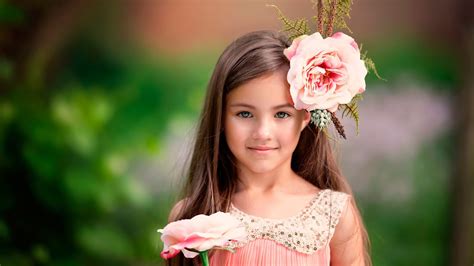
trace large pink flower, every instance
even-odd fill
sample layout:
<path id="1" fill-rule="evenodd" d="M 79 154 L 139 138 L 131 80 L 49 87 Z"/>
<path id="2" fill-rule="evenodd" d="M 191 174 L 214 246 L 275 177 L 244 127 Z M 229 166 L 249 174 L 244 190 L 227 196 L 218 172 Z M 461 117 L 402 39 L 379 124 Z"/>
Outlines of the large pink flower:
<path id="1" fill-rule="evenodd" d="M 355 95 L 365 91 L 365 78 L 367 71 L 364 62 L 360 58 L 360 52 L 356 43 L 352 37 L 340 32 L 334 34 L 330 37 L 323 39 L 319 32 L 309 35 L 303 35 L 295 39 L 290 47 L 284 50 L 284 54 L 290 61 L 290 68 L 287 75 L 287 79 L 290 85 L 290 92 L 295 108 L 299 110 L 304 109 L 311 111 L 317 109 L 326 109 L 332 112 L 336 111 L 339 105 L 349 103 Z"/>
<path id="2" fill-rule="evenodd" d="M 199 251 L 205 251 L 217 247 L 225 248 L 229 241 L 236 241 L 243 240 L 246 236 L 245 226 L 244 228 L 238 220 L 228 213 L 218 212 L 211 215 L 198 215 L 190 219 L 185 219 L 170 223 L 162 229 L 159 229 L 158 232 L 162 233 L 161 239 L 164 243 L 164 249 L 161 253 L 161 256 L 166 259 L 176 256 L 181 250 L 186 258 L 194 258 L 198 253 L 186 249 L 191 249 Z"/>

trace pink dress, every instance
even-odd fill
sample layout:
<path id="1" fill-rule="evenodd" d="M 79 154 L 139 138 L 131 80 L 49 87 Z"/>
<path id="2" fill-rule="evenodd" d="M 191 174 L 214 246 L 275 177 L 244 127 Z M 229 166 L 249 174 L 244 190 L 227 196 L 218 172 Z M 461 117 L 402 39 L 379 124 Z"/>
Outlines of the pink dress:
<path id="1" fill-rule="evenodd" d="M 248 235 L 247 239 L 233 244 L 235 253 L 223 250 L 215 250 L 210 253 L 210 265 L 216 266 L 227 265 L 250 265 L 254 266 L 273 265 L 293 265 L 330 266 L 330 250 L 329 243 L 333 235 L 342 212 L 350 195 L 328 189 L 319 191 L 303 210 L 294 216 L 284 219 L 274 219 L 257 217 L 242 212 L 232 205 L 229 213 L 240 220 L 245 225 Z"/>

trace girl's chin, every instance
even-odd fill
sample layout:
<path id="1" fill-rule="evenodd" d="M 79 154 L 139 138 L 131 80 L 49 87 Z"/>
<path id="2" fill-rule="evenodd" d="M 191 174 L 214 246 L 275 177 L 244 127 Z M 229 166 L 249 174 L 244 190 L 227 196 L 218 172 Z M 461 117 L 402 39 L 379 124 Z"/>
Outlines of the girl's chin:
<path id="1" fill-rule="evenodd" d="M 262 162 L 259 163 L 261 164 L 257 164 L 247 165 L 246 168 L 248 169 L 252 172 L 258 174 L 262 174 L 266 173 L 271 172 L 276 168 L 274 164 L 269 164 Z"/>

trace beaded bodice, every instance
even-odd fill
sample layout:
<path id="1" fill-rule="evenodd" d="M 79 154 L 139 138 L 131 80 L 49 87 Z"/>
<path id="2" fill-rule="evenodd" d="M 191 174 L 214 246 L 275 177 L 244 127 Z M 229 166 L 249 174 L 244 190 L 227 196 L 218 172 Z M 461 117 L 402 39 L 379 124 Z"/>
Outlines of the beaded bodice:
<path id="1" fill-rule="evenodd" d="M 231 248 L 237 248 L 243 246 L 249 242 L 260 238 L 272 240 L 293 250 L 306 254 L 310 254 L 318 250 L 328 244 L 334 232 L 349 194 L 328 189 L 324 189 L 319 191 L 306 207 L 300 211 L 297 215 L 284 219 L 275 219 L 258 217 L 247 214 L 241 211 L 231 204 L 230 213 L 244 224 L 247 230 L 248 235 L 245 240 L 231 244 Z"/>

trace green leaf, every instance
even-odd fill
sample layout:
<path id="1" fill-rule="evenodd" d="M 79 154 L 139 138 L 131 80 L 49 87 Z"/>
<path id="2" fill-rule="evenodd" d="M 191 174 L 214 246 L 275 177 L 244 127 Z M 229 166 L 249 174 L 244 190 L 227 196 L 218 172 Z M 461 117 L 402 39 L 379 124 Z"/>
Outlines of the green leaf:
<path id="1" fill-rule="evenodd" d="M 283 31 L 288 33 L 289 35 L 289 39 L 292 40 L 302 35 L 306 35 L 310 34 L 310 28 L 309 28 L 307 20 L 303 18 L 298 20 L 292 20 L 288 19 L 276 5 L 266 5 L 269 7 L 274 7 L 278 12 L 278 18 L 282 21 L 283 25 L 284 26 Z"/>
<path id="2" fill-rule="evenodd" d="M 371 72 L 375 74 L 378 79 L 382 80 L 387 81 L 387 80 L 381 77 L 378 72 L 376 68 L 375 64 L 373 60 L 367 57 L 367 51 L 364 52 L 361 52 L 361 60 L 363 60 L 366 67 L 369 73 Z M 360 50 L 362 51 L 362 45 L 361 43 Z"/>
<path id="3" fill-rule="evenodd" d="M 17 7 L 11 4 L 5 3 L 4 1 L 0 1 L 0 22 L 3 23 L 9 23 L 18 24 L 24 21 L 25 15 L 24 11 Z"/>
<path id="4" fill-rule="evenodd" d="M 361 94 L 356 94 L 358 95 L 354 96 L 350 103 L 341 105 L 340 104 L 340 108 L 342 108 L 342 117 L 348 116 L 352 118 L 353 118 L 356 123 L 356 126 L 357 134 L 359 134 L 359 120 L 358 101 L 363 99 Z"/>
<path id="5" fill-rule="evenodd" d="M 4 58 L 0 57 L 0 79 L 7 80 L 8 80 L 12 77 L 13 73 L 13 66 L 11 62 Z"/>

